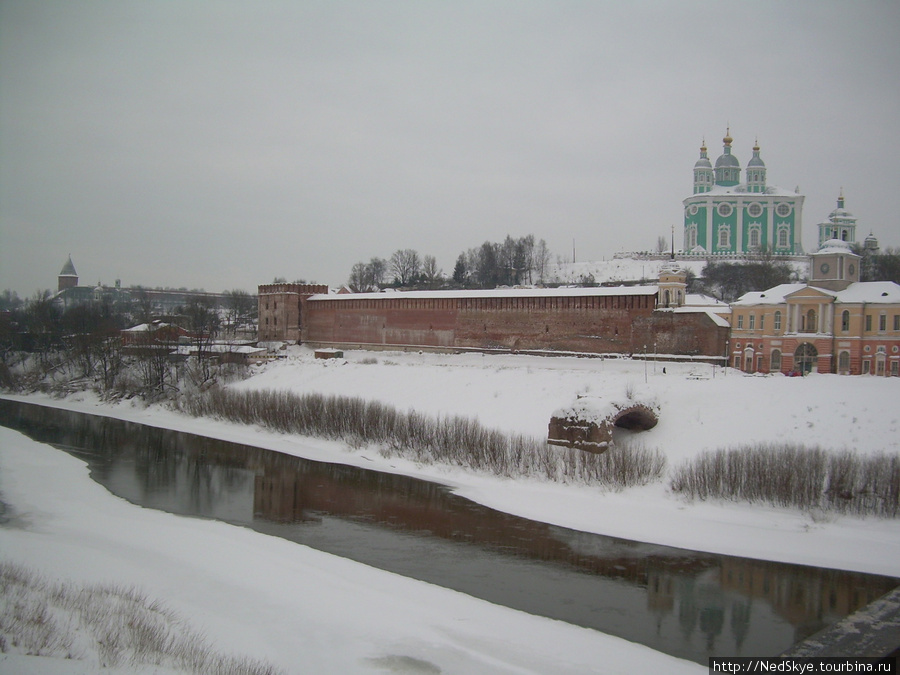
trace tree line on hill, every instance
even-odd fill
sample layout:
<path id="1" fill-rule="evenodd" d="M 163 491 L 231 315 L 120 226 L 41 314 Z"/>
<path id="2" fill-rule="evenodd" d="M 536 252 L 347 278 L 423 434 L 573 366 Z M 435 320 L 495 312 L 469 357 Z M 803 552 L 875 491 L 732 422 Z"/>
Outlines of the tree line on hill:
<path id="1" fill-rule="evenodd" d="M 451 288 L 483 289 L 506 286 L 542 284 L 546 281 L 551 253 L 544 240 L 535 241 L 534 234 L 516 238 L 509 235 L 501 242 L 486 241 L 481 245 L 460 253 L 449 277 L 439 268 L 435 257 L 430 255 L 421 256 L 415 249 L 399 249 L 387 259 L 374 257 L 368 262 L 358 262 L 352 266 L 347 286 L 354 292 L 370 292 L 385 288 L 426 289 Z"/>

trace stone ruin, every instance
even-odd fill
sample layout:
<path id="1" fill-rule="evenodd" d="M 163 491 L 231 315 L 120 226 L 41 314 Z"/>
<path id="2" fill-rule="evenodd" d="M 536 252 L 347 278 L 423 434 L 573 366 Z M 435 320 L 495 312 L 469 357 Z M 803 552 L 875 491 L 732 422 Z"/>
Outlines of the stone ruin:
<path id="1" fill-rule="evenodd" d="M 620 399 L 605 399 L 601 397 L 580 396 L 573 405 L 558 410 L 553 413 L 549 424 L 548 443 L 554 445 L 574 448 L 599 454 L 605 452 L 613 443 L 613 429 L 617 427 L 632 430 L 649 430 L 658 424 L 659 407 L 654 401 L 638 402 L 627 396 Z"/>

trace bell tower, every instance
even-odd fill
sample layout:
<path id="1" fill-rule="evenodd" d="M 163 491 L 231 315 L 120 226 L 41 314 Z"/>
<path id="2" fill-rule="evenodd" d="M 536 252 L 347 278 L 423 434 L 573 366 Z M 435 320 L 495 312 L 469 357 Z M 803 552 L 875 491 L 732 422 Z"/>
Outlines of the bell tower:
<path id="1" fill-rule="evenodd" d="M 673 260 L 661 266 L 658 283 L 657 309 L 681 307 L 685 301 L 687 272 Z"/>
<path id="2" fill-rule="evenodd" d="M 860 257 L 852 252 L 849 242 L 833 239 L 825 242 L 821 249 L 811 256 L 811 263 L 809 285 L 836 291 L 844 290 L 851 284 L 860 281 Z"/>

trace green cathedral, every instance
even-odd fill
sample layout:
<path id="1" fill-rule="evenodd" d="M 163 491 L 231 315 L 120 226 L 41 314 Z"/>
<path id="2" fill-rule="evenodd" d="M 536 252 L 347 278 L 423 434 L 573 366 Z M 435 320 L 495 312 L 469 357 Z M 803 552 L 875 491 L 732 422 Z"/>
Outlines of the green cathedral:
<path id="1" fill-rule="evenodd" d="M 746 167 L 746 182 L 741 181 L 741 163 L 732 153 L 732 139 L 729 128 L 723 140 L 723 152 L 713 166 L 708 157 L 705 142 L 700 147 L 700 157 L 694 165 L 693 195 L 684 200 L 684 238 L 683 249 L 686 254 L 709 256 L 736 256 L 768 252 L 778 255 L 794 255 L 803 253 L 801 241 L 803 195 L 766 184 L 766 165 L 761 158 L 758 142 L 753 146 L 753 155 Z"/>

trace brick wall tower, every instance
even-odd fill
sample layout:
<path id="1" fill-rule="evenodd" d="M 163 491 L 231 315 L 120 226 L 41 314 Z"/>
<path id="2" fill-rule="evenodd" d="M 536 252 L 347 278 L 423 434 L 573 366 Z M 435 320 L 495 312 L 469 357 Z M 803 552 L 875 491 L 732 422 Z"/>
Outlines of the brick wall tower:
<path id="1" fill-rule="evenodd" d="M 58 291 L 63 291 L 69 288 L 77 287 L 78 283 L 78 275 L 75 269 L 70 254 L 67 260 L 58 276 Z"/>
<path id="2" fill-rule="evenodd" d="M 277 283 L 258 286 L 258 305 L 259 311 L 258 340 L 263 342 L 272 341 L 300 342 L 303 320 L 303 308 L 308 298 L 315 294 L 328 294 L 328 286 L 316 284 Z"/>

